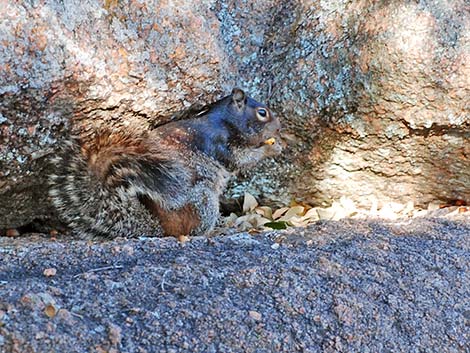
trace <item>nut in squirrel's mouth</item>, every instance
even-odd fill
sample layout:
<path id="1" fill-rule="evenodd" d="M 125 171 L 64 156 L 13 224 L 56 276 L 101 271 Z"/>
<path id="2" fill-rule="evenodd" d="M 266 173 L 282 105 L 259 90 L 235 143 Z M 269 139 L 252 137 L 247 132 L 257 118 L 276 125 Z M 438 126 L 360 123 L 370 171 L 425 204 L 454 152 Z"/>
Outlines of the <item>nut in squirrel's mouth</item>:
<path id="1" fill-rule="evenodd" d="M 282 139 L 278 136 L 274 137 L 273 135 L 272 137 L 262 140 L 261 141 L 258 146 L 259 147 L 270 147 L 269 150 L 276 150 L 280 148 L 281 150 L 284 146 L 284 143 Z"/>
<path id="2" fill-rule="evenodd" d="M 276 139 L 273 137 L 270 138 L 264 141 L 264 144 L 271 145 L 275 144 L 276 143 Z"/>
<path id="3" fill-rule="evenodd" d="M 285 141 L 284 143 L 283 139 L 279 136 L 275 137 L 271 137 L 263 141 L 262 146 L 269 146 L 268 150 L 270 151 L 269 153 L 274 156 L 281 153 L 282 151 L 286 146 Z"/>

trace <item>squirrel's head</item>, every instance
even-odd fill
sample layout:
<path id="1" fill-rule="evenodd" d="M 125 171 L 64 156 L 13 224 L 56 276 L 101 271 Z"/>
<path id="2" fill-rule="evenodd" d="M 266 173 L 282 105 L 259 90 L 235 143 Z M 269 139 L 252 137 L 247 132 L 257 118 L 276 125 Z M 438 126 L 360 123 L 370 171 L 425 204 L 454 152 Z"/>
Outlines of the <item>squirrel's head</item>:
<path id="1" fill-rule="evenodd" d="M 283 144 L 280 134 L 281 125 L 278 118 L 274 116 L 267 106 L 247 96 L 243 90 L 235 88 L 230 95 L 200 109 L 187 119 L 172 122 L 157 128 L 161 137 L 170 136 L 173 141 L 177 140 L 184 145 L 190 145 L 192 149 L 196 149 L 217 160 L 229 169 L 236 169 L 240 167 L 255 164 L 263 158 L 275 156 L 281 153 Z"/>
<path id="2" fill-rule="evenodd" d="M 247 96 L 244 91 L 235 87 L 230 95 L 221 100 L 226 107 L 226 113 L 220 115 L 221 122 L 226 125 L 229 132 L 230 145 L 239 148 L 250 148 L 265 147 L 266 157 L 279 154 L 282 150 L 282 142 L 280 136 L 280 131 L 281 125 L 279 120 L 266 105 L 258 102 L 252 98 Z"/>

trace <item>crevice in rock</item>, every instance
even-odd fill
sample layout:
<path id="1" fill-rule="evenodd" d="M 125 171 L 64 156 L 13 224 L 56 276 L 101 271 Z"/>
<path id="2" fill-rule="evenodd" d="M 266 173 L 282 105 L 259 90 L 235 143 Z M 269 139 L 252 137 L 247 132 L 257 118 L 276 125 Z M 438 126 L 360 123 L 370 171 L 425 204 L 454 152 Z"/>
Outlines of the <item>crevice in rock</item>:
<path id="1" fill-rule="evenodd" d="M 458 127 L 453 126 L 449 125 L 439 125 L 434 123 L 429 127 L 422 127 L 420 128 L 412 127 L 410 123 L 403 119 L 399 121 L 402 122 L 408 130 L 411 137 L 416 136 L 428 137 L 433 136 L 438 136 L 449 135 L 461 137 L 468 138 L 470 137 L 470 132 L 469 130 L 470 124 L 463 124 Z"/>

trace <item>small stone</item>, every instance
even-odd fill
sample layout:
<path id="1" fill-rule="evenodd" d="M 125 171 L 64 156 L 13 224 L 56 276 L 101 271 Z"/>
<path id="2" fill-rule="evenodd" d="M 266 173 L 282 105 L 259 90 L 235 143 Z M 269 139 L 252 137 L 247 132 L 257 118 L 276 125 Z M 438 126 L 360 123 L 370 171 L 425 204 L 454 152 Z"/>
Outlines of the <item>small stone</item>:
<path id="1" fill-rule="evenodd" d="M 250 194 L 247 192 L 245 192 L 243 206 L 243 212 L 246 213 L 254 210 L 258 205 L 258 203 L 254 196 Z"/>
<path id="2" fill-rule="evenodd" d="M 249 312 L 249 316 L 256 321 L 261 321 L 262 317 L 262 316 L 259 312 L 251 310 Z"/>
<path id="3" fill-rule="evenodd" d="M 189 237 L 184 235 L 179 235 L 181 236 L 177 236 L 179 237 L 177 238 L 179 242 L 183 244 L 189 241 L 190 239 Z"/>
<path id="4" fill-rule="evenodd" d="M 54 304 L 47 304 L 44 310 L 45 314 L 50 318 L 52 318 L 56 316 L 58 310 L 55 306 Z"/>
<path id="5" fill-rule="evenodd" d="M 280 246 L 280 244 L 279 243 L 275 243 L 271 245 L 271 248 L 274 250 L 278 249 Z"/>
<path id="6" fill-rule="evenodd" d="M 56 275 L 57 271 L 55 268 L 48 268 L 43 271 L 43 275 L 47 277 L 52 277 Z"/>

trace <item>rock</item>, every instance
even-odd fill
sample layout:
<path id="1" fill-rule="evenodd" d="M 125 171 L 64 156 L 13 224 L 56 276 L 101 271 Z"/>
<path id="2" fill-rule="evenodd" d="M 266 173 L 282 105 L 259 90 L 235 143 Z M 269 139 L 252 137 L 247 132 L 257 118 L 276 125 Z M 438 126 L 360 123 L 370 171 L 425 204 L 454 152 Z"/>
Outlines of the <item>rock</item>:
<path id="1" fill-rule="evenodd" d="M 43 275 L 47 277 L 52 277 L 56 275 L 57 273 L 57 269 L 53 268 L 47 268 L 43 271 Z"/>
<path id="2" fill-rule="evenodd" d="M 262 320 L 262 316 L 259 312 L 252 310 L 251 310 L 248 312 L 250 317 L 254 320 L 256 321 L 260 321 Z"/>
<path id="3" fill-rule="evenodd" d="M 296 228 L 250 236 L 246 234 L 213 237 L 210 242 L 203 238 L 193 238 L 182 247 L 176 239 L 117 239 L 110 241 L 71 241 L 63 236 L 53 241 L 41 238 L 0 238 L 1 261 L 0 266 L 0 344 L 1 352 L 170 352 L 308 352 L 340 351 L 345 352 L 383 351 L 406 352 L 432 349 L 437 352 L 465 352 L 468 346 L 468 317 L 470 310 L 470 274 L 469 219 L 463 222 L 421 218 L 409 221 L 387 222 L 346 220 L 340 221 L 323 221 L 305 228 Z M 51 279 L 40 275 L 46 264 L 56 261 L 61 255 L 61 276 L 54 277 L 54 291 L 50 286 Z M 76 275 L 117 263 L 123 267 L 118 270 L 98 271 L 93 279 Z M 43 311 L 48 305 L 56 308 L 55 315 L 46 316 Z M 134 252 L 114 250 L 131 246 Z M 273 243 L 281 243 L 275 250 Z"/>
<path id="4" fill-rule="evenodd" d="M 284 2 L 273 16 L 273 31 L 263 44 L 263 55 L 250 62 L 251 74 L 262 72 L 264 86 L 272 88 L 270 104 L 284 119 L 284 125 L 295 138 L 290 150 L 269 183 L 289 195 L 323 207 L 345 195 L 362 207 L 371 207 L 370 197 L 375 195 L 382 203 L 411 201 L 422 207 L 433 201 L 470 200 L 470 137 L 468 130 L 470 123 L 469 97 L 470 93 L 470 9 L 467 1 L 421 2 L 394 1 L 386 3 L 368 0 L 359 2 Z M 265 183 L 265 179 L 254 177 L 249 180 L 255 188 Z"/>
<path id="5" fill-rule="evenodd" d="M 46 2 L 7 2 L 0 18 L 0 229 L 15 228 L 54 217 L 48 204 L 46 176 L 50 171 L 49 159 L 56 153 L 59 145 L 71 133 L 80 134 L 86 142 L 98 128 L 123 129 L 130 125 L 146 129 L 169 120 L 174 113 L 192 104 L 211 101 L 230 91 L 233 86 L 240 85 L 258 100 L 266 101 L 282 119 L 289 146 L 281 159 L 263 162 L 256 171 L 243 172 L 244 179 L 235 182 L 227 196 L 242 196 L 247 189 L 255 196 L 286 204 L 294 197 L 325 208 L 343 196 L 352 200 L 357 206 L 370 208 L 374 197 L 379 200 L 379 210 L 385 203 L 410 201 L 422 206 L 434 201 L 470 200 L 470 138 L 467 131 L 470 124 L 468 101 L 470 86 L 469 8 L 466 1 L 420 2 L 397 1 L 384 3 L 370 0 L 325 2 L 263 0 L 254 2 L 206 1 L 197 3 L 185 0 L 178 0 L 153 6 L 139 2 L 123 3 L 112 1 L 53 1 Z"/>
<path id="6" fill-rule="evenodd" d="M 51 318 L 55 317 L 58 311 L 58 309 L 55 305 L 51 304 L 47 304 L 44 310 L 44 313 L 50 318 Z"/>

